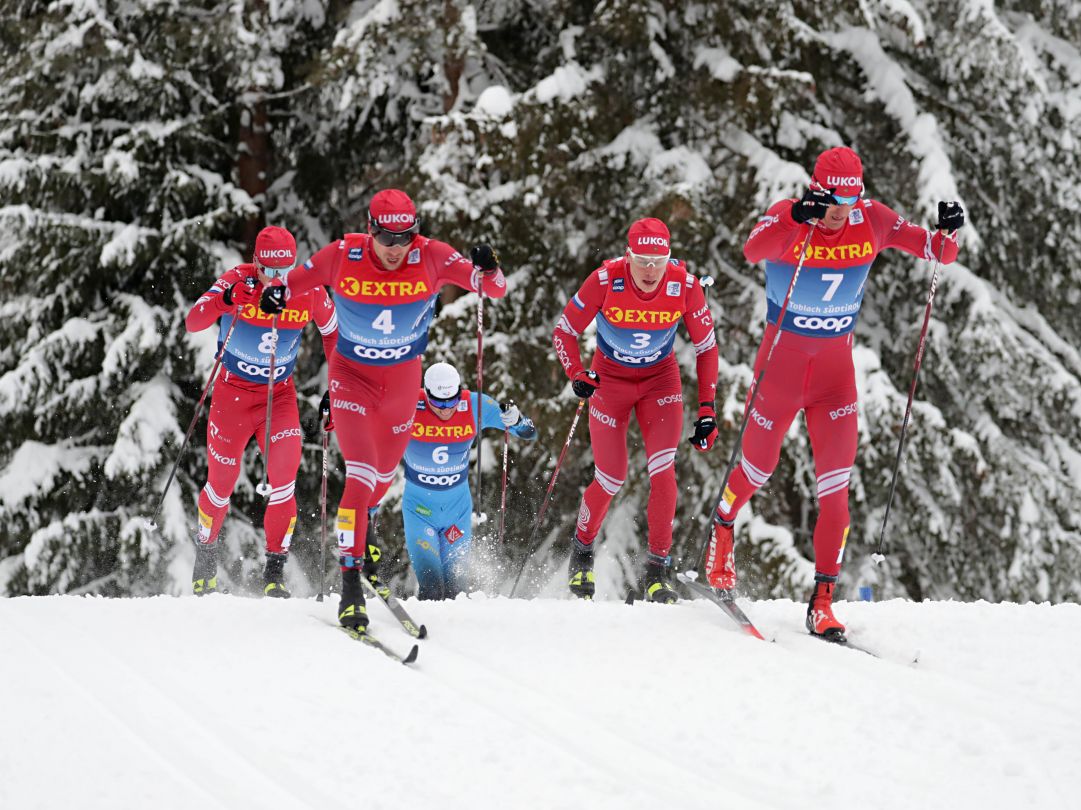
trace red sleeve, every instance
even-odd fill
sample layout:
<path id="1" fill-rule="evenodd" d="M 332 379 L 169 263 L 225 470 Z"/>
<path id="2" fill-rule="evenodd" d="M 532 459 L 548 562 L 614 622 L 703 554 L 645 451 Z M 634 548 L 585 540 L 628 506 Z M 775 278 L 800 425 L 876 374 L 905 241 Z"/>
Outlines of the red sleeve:
<path id="1" fill-rule="evenodd" d="M 687 307 L 683 319 L 695 348 L 698 386 L 698 403 L 713 403 L 716 397 L 716 388 L 718 377 L 719 355 L 712 318 L 699 280 L 695 278 L 686 300 Z"/>
<path id="2" fill-rule="evenodd" d="M 313 289 L 312 293 L 311 314 L 320 332 L 326 359 L 329 361 L 336 347 L 338 331 L 338 321 L 335 308 L 324 286 L 320 286 Z"/>
<path id="3" fill-rule="evenodd" d="M 494 273 L 485 275 L 475 268 L 471 259 L 461 253 L 448 244 L 433 239 L 428 241 L 425 247 L 431 267 L 436 268 L 436 290 L 447 284 L 453 284 L 469 291 L 477 292 L 480 279 L 485 295 L 491 298 L 503 298 L 506 293 L 506 281 L 501 268 Z"/>
<path id="4" fill-rule="evenodd" d="M 204 330 L 215 324 L 222 314 L 229 313 L 233 309 L 226 305 L 222 298 L 224 291 L 234 284 L 242 282 L 247 276 L 242 265 L 233 268 L 215 282 L 195 303 L 187 315 L 185 323 L 188 332 L 196 332 Z"/>
<path id="5" fill-rule="evenodd" d="M 870 201 L 864 208 L 868 215 L 868 219 L 874 231 L 879 251 L 889 248 L 894 248 L 926 260 L 941 259 L 942 263 L 949 264 L 956 260 L 959 252 L 955 233 L 950 237 L 938 231 L 932 236 L 927 229 L 909 222 L 887 206 L 875 201 Z"/>
<path id="6" fill-rule="evenodd" d="M 786 199 L 774 204 L 758 221 L 752 230 L 744 246 L 744 257 L 751 263 L 779 258 L 790 250 L 804 227 L 794 221 L 791 214 L 792 207 L 796 200 Z"/>
<path id="7" fill-rule="evenodd" d="M 323 247 L 310 259 L 301 266 L 291 271 L 287 276 L 286 283 L 289 297 L 300 294 L 317 287 L 334 286 L 335 281 L 343 250 L 344 240 L 339 240 Z"/>
<path id="8" fill-rule="evenodd" d="M 577 337 L 592 323 L 604 302 L 604 290 L 600 283 L 599 268 L 589 276 L 578 291 L 566 305 L 554 330 L 552 339 L 557 357 L 567 376 L 572 379 L 584 369 Z"/>

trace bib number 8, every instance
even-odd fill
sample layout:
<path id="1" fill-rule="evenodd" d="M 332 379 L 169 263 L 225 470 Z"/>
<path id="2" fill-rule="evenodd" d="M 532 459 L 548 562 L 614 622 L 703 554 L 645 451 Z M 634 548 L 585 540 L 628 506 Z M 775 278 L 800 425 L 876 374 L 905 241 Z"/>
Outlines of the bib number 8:
<path id="1" fill-rule="evenodd" d="M 271 354 L 276 349 L 277 335 L 274 331 L 263 333 L 261 337 L 261 341 L 257 348 L 260 353 L 265 354 Z"/>

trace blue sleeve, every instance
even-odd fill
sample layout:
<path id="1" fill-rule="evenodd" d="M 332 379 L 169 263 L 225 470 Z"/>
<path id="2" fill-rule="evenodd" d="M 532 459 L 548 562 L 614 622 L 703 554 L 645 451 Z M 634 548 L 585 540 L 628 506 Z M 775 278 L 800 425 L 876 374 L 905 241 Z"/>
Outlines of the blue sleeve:
<path id="1" fill-rule="evenodd" d="M 489 428 L 504 429 L 501 417 L 501 410 L 499 404 L 491 397 L 487 395 L 483 395 L 483 403 L 481 415 L 481 426 L 485 429 Z M 473 405 L 475 414 L 477 407 L 477 399 L 480 395 L 473 393 Z"/>

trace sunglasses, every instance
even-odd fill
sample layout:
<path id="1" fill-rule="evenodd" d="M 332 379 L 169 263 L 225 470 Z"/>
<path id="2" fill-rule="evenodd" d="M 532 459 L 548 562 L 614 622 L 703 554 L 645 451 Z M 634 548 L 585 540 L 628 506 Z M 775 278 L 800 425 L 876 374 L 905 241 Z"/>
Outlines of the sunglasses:
<path id="1" fill-rule="evenodd" d="M 836 205 L 853 205 L 860 199 L 860 195 L 844 196 L 833 193 L 831 196 Z"/>
<path id="2" fill-rule="evenodd" d="M 459 402 L 461 398 L 461 388 L 459 387 L 458 391 L 450 397 L 446 398 L 440 398 L 435 396 L 429 391 L 425 390 L 429 403 L 436 408 L 445 409 L 455 407 Z"/>
<path id="3" fill-rule="evenodd" d="M 405 246 L 409 245 L 413 240 L 419 231 L 419 221 L 414 222 L 414 225 L 404 231 L 391 231 L 384 228 L 372 220 L 369 220 L 370 233 L 379 244 L 386 247 Z"/>
<path id="4" fill-rule="evenodd" d="M 628 249 L 628 255 L 631 261 L 637 265 L 644 268 L 653 268 L 663 265 L 668 262 L 671 254 L 658 255 L 644 254 L 638 254 Z"/>

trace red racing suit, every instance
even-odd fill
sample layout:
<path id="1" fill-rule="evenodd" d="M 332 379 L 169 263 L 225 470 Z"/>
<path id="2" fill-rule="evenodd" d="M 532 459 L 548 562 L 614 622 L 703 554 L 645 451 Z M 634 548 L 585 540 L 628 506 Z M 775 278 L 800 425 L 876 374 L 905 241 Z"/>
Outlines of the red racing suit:
<path id="1" fill-rule="evenodd" d="M 265 441 L 272 317 L 260 311 L 257 298 L 240 308 L 227 306 L 222 297 L 228 287 L 254 280 L 257 290 L 261 287 L 254 265 L 243 264 L 227 272 L 197 301 L 185 319 L 189 333 L 208 328 L 221 318 L 218 340 L 219 349 L 235 317 L 237 321 L 223 355 L 222 367 L 214 385 L 207 428 L 208 478 L 198 500 L 198 541 L 205 544 L 215 543 L 229 507 L 229 499 L 235 487 L 245 446 L 254 433 L 261 452 Z M 296 522 L 295 480 L 301 457 L 302 436 L 292 375 L 304 327 L 313 320 L 321 332 L 325 351 L 329 358 L 337 336 L 337 320 L 334 308 L 323 288 L 290 299 L 288 307 L 277 317 L 277 349 L 275 353 L 275 386 L 272 407 L 268 481 L 272 489 L 263 519 L 267 552 L 287 553 Z"/>
<path id="2" fill-rule="evenodd" d="M 814 230 L 782 324 L 777 322 L 811 225 L 797 223 L 791 218 L 792 199 L 775 203 L 757 223 L 743 249 L 748 262 L 766 262 L 767 324 L 753 370 L 756 379 L 765 363 L 778 328 L 782 330 L 751 410 L 742 444 L 742 460 L 732 474 L 717 513 L 722 523 L 730 524 L 743 504 L 767 481 L 777 465 L 782 441 L 797 412 L 804 411 L 815 464 L 819 513 L 814 533 L 816 572 L 824 580 L 835 579 L 839 573 L 849 532 L 848 489 L 858 442 L 858 400 L 852 356 L 852 336 L 872 261 L 883 249 L 896 248 L 923 259 L 952 263 L 959 253 L 955 239 L 914 225 L 881 203 L 865 199 L 855 203 L 844 226 L 832 232 L 820 226 Z"/>
<path id="3" fill-rule="evenodd" d="M 626 257 L 608 260 L 590 275 L 565 308 L 553 333 L 554 349 L 565 372 L 571 379 L 583 369 L 577 338 L 592 321 L 597 320 L 597 347 L 591 367 L 600 377 L 599 387 L 589 400 L 590 439 L 595 461 L 595 475 L 584 494 L 575 531 L 581 544 L 590 545 L 597 536 L 612 499 L 625 481 L 628 461 L 626 439 L 632 409 L 635 413 L 644 438 L 650 486 L 647 514 L 650 553 L 666 558 L 671 548 L 677 491 L 674 463 L 683 423 L 682 377 L 672 349 L 680 320 L 685 324 L 695 348 L 700 412 L 712 414 L 718 371 L 718 353 L 712 320 L 701 285 L 680 260 L 671 259 L 656 290 L 646 295 L 634 285 Z"/>
<path id="4" fill-rule="evenodd" d="M 359 567 L 364 557 L 369 510 L 378 504 L 392 482 L 410 437 L 421 379 L 421 356 L 426 346 L 438 292 L 449 283 L 474 292 L 481 283 L 487 297 L 503 298 L 507 285 L 501 270 L 482 276 L 469 259 L 445 243 L 423 237 L 415 238 L 400 269 L 389 271 L 383 268 L 371 247 L 372 239 L 369 234 L 353 233 L 320 249 L 308 262 L 288 275 L 287 286 L 292 296 L 325 285 L 332 288 L 340 321 L 336 349 L 330 363 L 331 408 L 338 442 L 346 464 L 346 483 L 337 513 L 337 537 L 343 568 Z"/>

